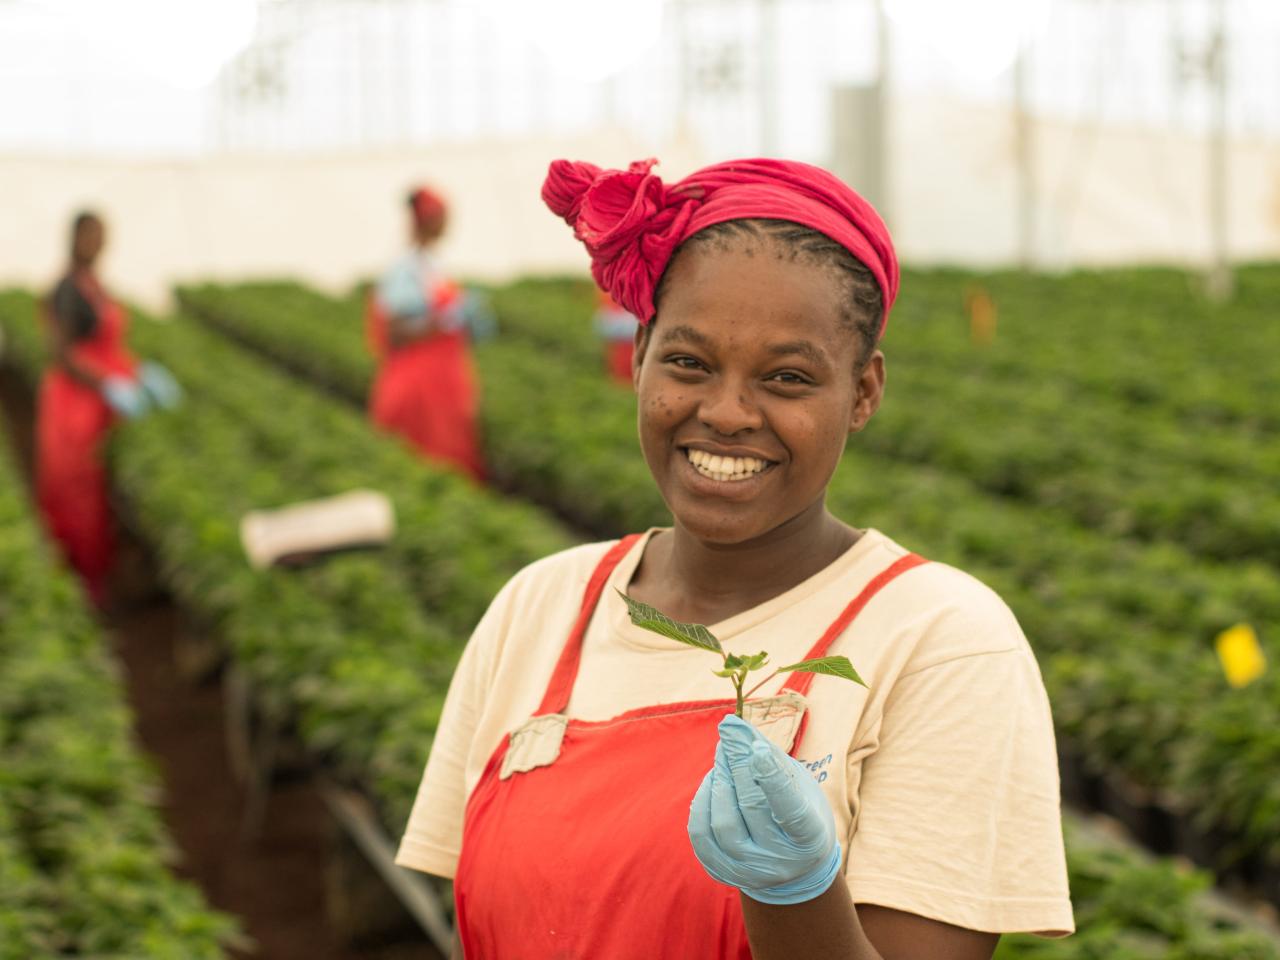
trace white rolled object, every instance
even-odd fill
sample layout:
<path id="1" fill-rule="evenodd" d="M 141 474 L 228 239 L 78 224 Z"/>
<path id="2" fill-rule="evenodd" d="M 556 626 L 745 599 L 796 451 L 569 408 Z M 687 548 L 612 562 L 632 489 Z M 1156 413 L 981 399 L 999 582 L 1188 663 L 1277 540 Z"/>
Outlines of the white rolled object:
<path id="1" fill-rule="evenodd" d="M 395 531 L 394 505 L 384 494 L 369 490 L 356 490 L 335 496 L 291 505 L 277 509 L 251 511 L 242 518 L 240 530 L 242 544 L 251 565 L 257 569 L 264 569 L 288 559 L 349 549 L 382 545 L 391 540 Z"/>

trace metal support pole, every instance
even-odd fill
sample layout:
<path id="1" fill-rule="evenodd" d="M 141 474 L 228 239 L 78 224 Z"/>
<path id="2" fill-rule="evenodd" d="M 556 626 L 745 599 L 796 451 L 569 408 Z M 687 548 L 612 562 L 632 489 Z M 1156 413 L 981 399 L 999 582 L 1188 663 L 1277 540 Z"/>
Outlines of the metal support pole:
<path id="1" fill-rule="evenodd" d="M 316 782 L 324 802 L 335 818 L 353 839 L 364 855 L 443 956 L 449 956 L 453 939 L 453 931 L 440 898 L 432 884 L 422 875 L 398 866 L 394 863 L 395 849 L 366 800 L 354 791 L 344 789 L 320 776 Z"/>
<path id="2" fill-rule="evenodd" d="M 893 212 L 891 200 L 892 182 L 891 163 L 892 155 L 891 132 L 888 125 L 889 112 L 888 107 L 891 67 L 891 47 L 892 39 L 890 22 L 884 8 L 883 0 L 875 0 L 877 69 L 874 82 L 873 111 L 868 133 L 874 148 L 876 160 L 872 189 L 877 210 L 887 225 L 893 227 Z"/>
<path id="3" fill-rule="evenodd" d="M 1025 42 L 1020 48 L 1013 68 L 1014 102 L 1014 148 L 1017 171 L 1017 228 L 1018 262 L 1023 269 L 1029 270 L 1035 267 L 1036 228 L 1037 224 L 1035 162 L 1033 138 L 1033 120 L 1029 106 L 1028 75 L 1028 52 Z"/>
<path id="4" fill-rule="evenodd" d="M 759 97 L 761 153 L 765 156 L 775 156 L 779 153 L 778 119 L 777 113 L 779 74 L 777 62 L 778 48 L 777 38 L 778 24 L 776 0 L 758 0 L 758 13 Z"/>
<path id="5" fill-rule="evenodd" d="M 1227 129 L 1227 23 L 1226 0 L 1215 0 L 1215 16 L 1214 35 L 1210 46 L 1207 65 L 1212 93 L 1212 130 L 1209 140 L 1208 166 L 1209 182 L 1210 226 L 1212 258 L 1207 288 L 1211 300 L 1224 301 L 1231 297 L 1234 284 L 1228 249 L 1228 191 L 1227 178 L 1228 156 Z"/>

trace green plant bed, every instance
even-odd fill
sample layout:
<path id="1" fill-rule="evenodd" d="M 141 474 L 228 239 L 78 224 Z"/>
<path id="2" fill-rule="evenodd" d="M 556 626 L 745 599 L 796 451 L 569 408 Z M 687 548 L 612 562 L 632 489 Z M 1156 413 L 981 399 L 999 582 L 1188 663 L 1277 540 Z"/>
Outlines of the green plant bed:
<path id="1" fill-rule="evenodd" d="M 155 772 L 133 744 L 132 720 L 116 662 L 109 656 L 75 580 L 57 563 L 40 530 L 24 485 L 4 448 L 0 452 L 0 959 L 23 960 L 45 957 L 149 957 L 194 960 L 223 957 L 225 949 L 242 942 L 235 920 L 209 909 L 197 887 L 173 875 L 174 849 L 156 809 L 160 786 Z M 5 432 L 0 428 L 0 447 L 7 447 Z"/>
<path id="2" fill-rule="evenodd" d="M 1068 849 L 1069 878 L 1078 933 L 1064 940 L 1045 940 L 1024 935 L 1004 936 L 995 954 L 995 960 L 1226 960 L 1270 960 L 1280 955 L 1275 939 L 1242 923 L 1202 898 L 1212 881 L 1208 874 L 1144 855 L 1124 843 L 1100 833 L 1096 827 L 1067 816 L 1063 821 Z"/>
<path id="3" fill-rule="evenodd" d="M 978 273 L 954 270 L 906 270 L 888 341 L 896 361 L 937 369 L 943 376 L 968 375 L 1025 385 L 1048 378 L 1069 387 L 1078 403 L 1120 403 L 1139 419 L 1158 417 L 1192 431 L 1208 427 L 1263 439 L 1280 425 L 1280 402 L 1269 388 L 1272 374 L 1257 359 L 1280 350 L 1280 336 L 1271 320 L 1280 286 L 1280 264 L 1257 264 L 1237 269 L 1237 292 L 1230 302 L 1218 305 L 1205 299 L 1199 274 L 1160 267 L 1078 272 L 1064 275 L 1029 274 L 1017 271 Z M 972 342 L 964 302 L 976 289 L 987 292 L 999 311 L 995 340 L 984 346 Z"/>
<path id="4" fill-rule="evenodd" d="M 163 577 L 188 609 L 219 630 L 272 710 L 296 723 L 307 745 L 348 779 L 373 790 L 390 829 L 398 830 L 411 803 L 454 665 L 468 633 L 497 589 L 519 568 L 572 542 L 566 534 L 536 511 L 504 500 L 447 471 L 430 468 L 393 439 L 376 434 L 347 404 L 334 403 L 191 323 L 157 323 L 140 314 L 133 325 L 132 342 L 140 353 L 168 364 L 188 391 L 178 412 L 150 416 L 119 428 L 111 448 L 113 478 L 159 557 Z M 305 569 L 256 572 L 248 567 L 239 544 L 238 521 L 245 511 L 354 488 L 371 487 L 386 492 L 396 504 L 399 531 L 390 550 L 340 555 Z M 0 313 L 12 344 L 11 357 L 37 363 L 40 351 L 30 319 L 31 300 L 0 296 Z"/>

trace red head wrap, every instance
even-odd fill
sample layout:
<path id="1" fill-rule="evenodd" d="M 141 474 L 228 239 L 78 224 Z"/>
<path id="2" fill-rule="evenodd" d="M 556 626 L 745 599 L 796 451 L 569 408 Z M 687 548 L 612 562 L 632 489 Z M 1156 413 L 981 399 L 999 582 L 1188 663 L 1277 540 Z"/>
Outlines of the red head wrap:
<path id="1" fill-rule="evenodd" d="M 746 159 L 707 166 L 669 187 L 650 171 L 657 161 L 652 159 L 631 164 L 627 170 L 603 170 L 587 162 L 552 161 L 541 195 L 550 209 L 568 222 L 591 256 L 593 277 L 617 302 L 647 324 L 654 316 L 653 292 L 675 250 L 686 238 L 716 223 L 739 219 L 781 219 L 815 229 L 843 246 L 872 272 L 881 290 L 884 306 L 880 327 L 881 335 L 898 289 L 899 269 L 887 227 L 869 203 L 830 172 L 804 163 L 772 159 Z"/>
<path id="2" fill-rule="evenodd" d="M 423 186 L 414 189 L 410 195 L 410 203 L 415 221 L 420 225 L 443 224 L 446 210 L 443 198 L 428 187 Z"/>

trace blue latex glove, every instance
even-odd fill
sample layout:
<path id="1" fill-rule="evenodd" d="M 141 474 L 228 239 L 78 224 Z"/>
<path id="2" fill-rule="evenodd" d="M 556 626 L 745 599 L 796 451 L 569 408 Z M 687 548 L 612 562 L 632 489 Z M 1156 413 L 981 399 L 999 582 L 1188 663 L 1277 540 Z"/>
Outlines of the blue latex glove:
<path id="1" fill-rule="evenodd" d="M 803 766 L 771 743 L 750 724 L 732 714 L 721 721 L 714 765 L 703 781 L 692 802 L 688 830 L 696 856 L 713 879 L 737 887 L 757 901 L 774 904 L 791 904 L 811 900 L 826 891 L 840 874 L 841 856 L 833 813 L 817 782 Z"/>
<path id="2" fill-rule="evenodd" d="M 376 295 L 383 308 L 400 322 L 407 331 L 420 332 L 427 328 L 429 307 L 419 267 L 411 257 L 403 257 L 395 263 L 379 281 Z"/>
<path id="3" fill-rule="evenodd" d="M 605 340 L 621 340 L 628 341 L 632 339 L 638 326 L 638 322 L 635 316 L 626 311 L 608 310 L 599 310 L 594 317 L 594 325 L 598 334 Z"/>
<path id="4" fill-rule="evenodd" d="M 171 409 L 177 406 L 183 397 L 183 391 L 170 372 L 160 364 L 152 362 L 144 362 L 139 366 L 138 381 L 148 400 L 158 408 Z"/>
<path id="5" fill-rule="evenodd" d="M 497 319 L 487 297 L 478 291 L 466 290 L 463 296 L 463 320 L 473 341 L 478 342 L 492 338 L 498 331 Z"/>
<path id="6" fill-rule="evenodd" d="M 108 405 L 119 415 L 132 419 L 143 415 L 148 410 L 148 399 L 139 384 L 130 378 L 122 376 L 109 376 L 102 382 L 101 393 Z"/>

